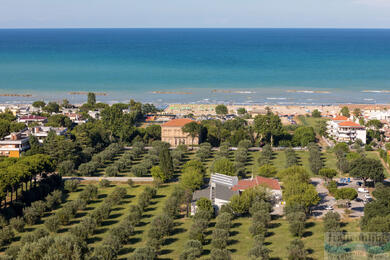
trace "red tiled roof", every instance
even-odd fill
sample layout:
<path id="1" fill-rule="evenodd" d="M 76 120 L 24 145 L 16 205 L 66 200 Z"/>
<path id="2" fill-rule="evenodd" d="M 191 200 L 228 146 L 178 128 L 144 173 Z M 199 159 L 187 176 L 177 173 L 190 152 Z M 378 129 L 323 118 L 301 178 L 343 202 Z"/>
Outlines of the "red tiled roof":
<path id="1" fill-rule="evenodd" d="M 343 121 L 345 122 L 341 122 L 337 125 L 341 126 L 354 127 L 361 127 L 361 125 L 351 121 Z"/>
<path id="2" fill-rule="evenodd" d="M 187 118 L 183 118 L 181 119 L 174 119 L 167 122 L 162 125 L 164 127 L 182 127 L 188 123 L 192 122 L 196 122 L 195 121 Z"/>
<path id="3" fill-rule="evenodd" d="M 250 179 L 245 179 L 238 181 L 238 183 L 234 186 L 232 188 L 233 191 L 242 190 L 244 190 L 255 187 L 259 185 L 265 185 L 269 187 L 270 189 L 275 190 L 280 190 L 281 188 L 278 181 L 275 179 L 267 178 L 259 176 L 254 177 L 256 178 Z"/>
<path id="4" fill-rule="evenodd" d="M 29 115 L 27 116 L 23 116 L 19 118 L 22 120 L 44 120 L 48 118 L 34 115 Z"/>
<path id="5" fill-rule="evenodd" d="M 333 121 L 344 121 L 348 120 L 348 118 L 344 116 L 340 116 L 340 115 L 335 117 L 334 116 Z"/>

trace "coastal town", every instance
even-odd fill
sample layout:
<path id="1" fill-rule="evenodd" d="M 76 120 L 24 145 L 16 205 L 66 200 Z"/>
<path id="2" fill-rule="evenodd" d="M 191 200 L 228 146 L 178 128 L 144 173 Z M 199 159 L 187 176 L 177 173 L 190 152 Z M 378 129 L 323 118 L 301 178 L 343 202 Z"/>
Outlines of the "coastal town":
<path id="1" fill-rule="evenodd" d="M 105 104 L 96 100 L 96 94 L 86 93 L 86 103 L 74 105 L 69 102 L 36 101 L 31 104 L 0 104 L 0 164 L 1 206 L 0 255 L 6 259 L 43 259 L 49 250 L 64 259 L 61 254 L 72 255 L 79 259 L 323 259 L 354 259 L 356 252 L 352 242 L 342 234 L 364 232 L 390 232 L 390 214 L 388 210 L 390 147 L 390 105 L 343 104 L 339 105 L 307 105 L 171 104 L 159 109 L 154 105 L 131 100 L 127 103 Z M 370 257 L 388 257 L 388 243 L 386 239 L 375 241 L 367 251 Z M 51 249 L 43 250 L 44 245 Z"/>

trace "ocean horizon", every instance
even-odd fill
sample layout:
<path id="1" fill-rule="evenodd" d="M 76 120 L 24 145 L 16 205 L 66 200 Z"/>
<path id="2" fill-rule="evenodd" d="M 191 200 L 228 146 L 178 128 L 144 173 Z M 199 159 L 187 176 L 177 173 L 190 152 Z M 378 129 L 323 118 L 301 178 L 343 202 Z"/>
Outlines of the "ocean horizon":
<path id="1" fill-rule="evenodd" d="M 97 96 L 98 100 L 109 102 L 123 102 L 132 98 L 145 102 L 153 102 L 158 104 L 175 103 L 202 103 L 291 104 L 390 103 L 390 29 L 268 28 L 138 28 L 131 29 L 119 28 L 48 29 L 0 29 L 0 95 L 0 103 L 29 103 L 35 100 L 60 100 L 66 98 L 75 103 L 86 101 L 86 95 L 74 95 L 69 92 L 98 92 L 106 94 Z M 9 94 L 28 94 L 32 96 L 3 96 Z"/>

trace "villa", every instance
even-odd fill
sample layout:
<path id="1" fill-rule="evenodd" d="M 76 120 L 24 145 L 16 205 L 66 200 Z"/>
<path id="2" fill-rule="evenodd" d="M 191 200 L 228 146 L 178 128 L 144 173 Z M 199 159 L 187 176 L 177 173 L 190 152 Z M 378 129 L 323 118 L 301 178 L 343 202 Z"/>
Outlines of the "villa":
<path id="1" fill-rule="evenodd" d="M 0 156 L 4 156 L 11 157 L 19 158 L 20 157 L 22 152 L 27 150 L 30 148 L 29 143 L 29 136 L 24 133 L 20 132 L 16 133 L 11 133 L 10 135 L 6 136 L 1 140 L 0 141 Z"/>
<path id="2" fill-rule="evenodd" d="M 191 122 L 195 122 L 196 121 L 186 118 L 183 118 L 179 119 L 174 119 L 167 122 L 161 125 L 161 140 L 170 144 L 172 148 L 173 147 L 176 147 L 181 144 L 188 145 L 198 144 L 199 142 L 198 136 L 193 139 L 192 138 L 189 134 L 182 131 L 182 127 L 187 124 Z"/>

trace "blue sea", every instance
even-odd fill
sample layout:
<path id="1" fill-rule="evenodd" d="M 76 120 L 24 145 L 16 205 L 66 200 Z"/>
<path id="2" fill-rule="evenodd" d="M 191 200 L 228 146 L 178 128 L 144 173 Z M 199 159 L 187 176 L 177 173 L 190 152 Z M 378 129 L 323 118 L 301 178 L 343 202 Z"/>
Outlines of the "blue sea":
<path id="1" fill-rule="evenodd" d="M 0 97 L 0 103 L 11 102 L 30 102 L 37 99 L 54 100 L 68 99 L 72 102 L 82 102 L 87 98 L 83 95 L 70 95 L 70 91 L 86 91 L 105 92 L 107 96 L 98 96 L 98 100 L 109 102 L 127 101 L 132 98 L 142 101 L 160 104 L 173 102 L 214 103 L 302 104 L 369 103 L 390 103 L 390 30 L 382 29 L 2 29 L 0 33 L 0 94 L 31 94 L 33 97 Z"/>

